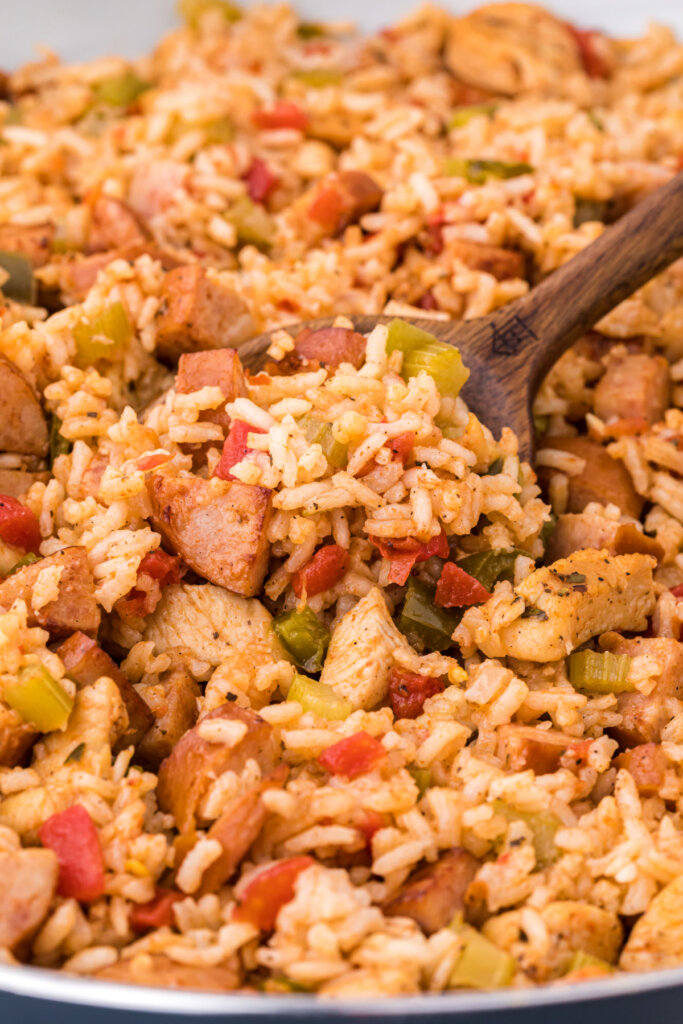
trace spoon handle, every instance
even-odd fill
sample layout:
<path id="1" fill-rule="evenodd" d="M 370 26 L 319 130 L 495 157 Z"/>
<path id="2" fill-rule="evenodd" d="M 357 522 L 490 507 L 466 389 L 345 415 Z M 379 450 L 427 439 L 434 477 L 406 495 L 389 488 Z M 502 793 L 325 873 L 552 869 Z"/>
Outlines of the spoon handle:
<path id="1" fill-rule="evenodd" d="M 491 328 L 499 333 L 500 343 L 504 348 L 507 331 L 511 345 L 517 343 L 522 350 L 528 380 L 535 386 L 565 349 L 623 300 L 683 254 L 683 171 L 641 202 L 615 224 L 607 229 L 592 243 L 554 272 L 525 296 L 494 314 L 490 319 Z"/>

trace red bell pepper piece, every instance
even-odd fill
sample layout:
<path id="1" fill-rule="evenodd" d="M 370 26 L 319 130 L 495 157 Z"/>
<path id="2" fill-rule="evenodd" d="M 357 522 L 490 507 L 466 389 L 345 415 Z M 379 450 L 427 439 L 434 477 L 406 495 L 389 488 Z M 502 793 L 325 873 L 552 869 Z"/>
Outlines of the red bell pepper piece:
<path id="1" fill-rule="evenodd" d="M 236 480 L 230 471 L 234 466 L 241 462 L 250 450 L 247 443 L 249 433 L 260 434 L 265 432 L 261 429 L 240 420 L 235 420 L 231 425 L 230 430 L 224 444 L 221 456 L 212 476 L 225 480 Z"/>
<path id="2" fill-rule="evenodd" d="M 595 40 L 600 37 L 600 33 L 593 30 L 586 30 L 580 29 L 570 23 L 566 23 L 568 28 L 575 40 L 584 69 L 588 76 L 594 78 L 608 78 L 611 70 L 595 45 Z"/>
<path id="3" fill-rule="evenodd" d="M 182 893 L 156 886 L 155 895 L 150 901 L 143 904 L 134 905 L 131 909 L 129 916 L 129 923 L 132 930 L 140 934 L 163 927 L 173 927 L 175 920 L 173 909 L 174 904 L 185 897 Z"/>
<path id="4" fill-rule="evenodd" d="M 321 226 L 324 230 L 333 234 L 340 230 L 348 211 L 348 202 L 338 189 L 331 187 L 325 187 L 320 190 L 313 199 L 308 207 L 307 216 Z"/>
<path id="5" fill-rule="evenodd" d="M 426 560 L 433 556 L 447 558 L 450 553 L 447 536 L 442 528 L 441 533 L 425 544 L 421 543 L 413 538 L 382 540 L 372 539 L 372 543 L 380 550 L 381 554 L 391 562 L 390 572 L 388 578 L 388 582 L 400 585 L 405 584 L 415 564 Z"/>
<path id="6" fill-rule="evenodd" d="M 279 179 L 270 169 L 266 163 L 259 158 L 255 157 L 244 178 L 250 198 L 257 203 L 264 203 L 268 198 L 273 189 L 277 186 Z"/>
<path id="7" fill-rule="evenodd" d="M 415 434 L 411 431 L 406 431 L 389 440 L 385 446 L 389 448 L 396 457 L 393 461 L 401 461 L 404 465 L 414 446 L 415 440 Z"/>
<path id="8" fill-rule="evenodd" d="M 25 552 L 38 553 L 40 544 L 42 540 L 38 520 L 31 509 L 23 505 L 14 497 L 7 495 L 0 494 L 0 538 L 9 545 Z"/>
<path id="9" fill-rule="evenodd" d="M 295 129 L 303 132 L 309 124 L 309 117 L 298 105 L 289 101 L 279 100 L 272 107 L 256 110 L 252 115 L 252 121 L 256 127 L 262 130 Z"/>
<path id="10" fill-rule="evenodd" d="M 380 741 L 363 731 L 346 737 L 329 747 L 320 754 L 318 758 L 320 765 L 332 774 L 345 776 L 351 779 L 374 769 L 386 756 L 386 751 Z"/>
<path id="11" fill-rule="evenodd" d="M 436 587 L 435 604 L 441 607 L 465 607 L 485 602 L 491 595 L 477 579 L 452 562 L 446 562 Z"/>
<path id="12" fill-rule="evenodd" d="M 682 583 L 671 589 L 671 593 L 677 598 L 683 598 L 683 583 Z"/>
<path id="13" fill-rule="evenodd" d="M 358 821 L 355 826 L 365 837 L 367 848 L 370 848 L 372 839 L 377 831 L 384 827 L 385 823 L 384 819 L 381 814 L 373 810 L 366 810 Z"/>
<path id="14" fill-rule="evenodd" d="M 148 590 L 142 586 L 134 587 L 117 605 L 117 610 L 124 615 L 142 617 L 152 613 L 156 608 L 161 598 L 161 588 L 167 585 L 177 583 L 182 579 L 183 571 L 180 558 L 169 554 L 160 548 L 146 554 L 141 560 L 138 567 L 137 577 L 139 582 L 141 576 L 145 576 L 150 578 L 158 585 Z"/>
<path id="15" fill-rule="evenodd" d="M 145 472 L 150 471 L 166 463 L 172 459 L 172 455 L 164 452 L 158 452 L 143 456 L 137 460 L 136 465 L 138 470 Z"/>
<path id="16" fill-rule="evenodd" d="M 336 544 L 330 544 L 318 549 L 309 562 L 294 574 L 291 581 L 293 590 L 296 596 L 300 598 L 305 588 L 308 598 L 323 592 L 334 586 L 342 577 L 348 568 L 349 560 L 348 551 Z"/>
<path id="17" fill-rule="evenodd" d="M 408 672 L 398 668 L 392 668 L 389 684 L 389 699 L 396 718 L 415 719 L 423 712 L 423 706 L 426 699 L 443 691 L 445 687 L 445 683 L 442 677 L 431 677 Z"/>
<path id="18" fill-rule="evenodd" d="M 277 917 L 281 909 L 294 898 L 295 881 L 301 873 L 315 863 L 310 856 L 299 856 L 277 862 L 261 871 L 250 880 L 243 893 L 240 902 L 233 912 L 233 920 L 251 923 L 262 931 L 272 931 L 275 927 Z"/>
<path id="19" fill-rule="evenodd" d="M 77 804 L 48 818 L 38 830 L 38 835 L 44 847 L 51 849 L 56 854 L 59 864 L 58 894 L 67 898 L 73 898 L 81 902 L 91 902 L 103 895 L 105 890 L 104 859 L 97 830 L 88 812 L 83 806 Z"/>

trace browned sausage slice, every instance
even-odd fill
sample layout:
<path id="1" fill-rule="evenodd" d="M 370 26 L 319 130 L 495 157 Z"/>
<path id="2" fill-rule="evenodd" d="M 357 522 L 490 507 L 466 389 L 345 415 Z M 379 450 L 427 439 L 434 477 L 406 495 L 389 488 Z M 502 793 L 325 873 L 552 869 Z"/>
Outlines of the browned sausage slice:
<path id="1" fill-rule="evenodd" d="M 0 250 L 21 254 L 26 257 L 34 268 L 39 268 L 45 265 L 50 257 L 55 234 L 55 228 L 53 224 L 47 223 L 36 225 L 21 225 L 9 223 L 0 225 Z"/>
<path id="2" fill-rule="evenodd" d="M 465 265 L 471 269 L 488 273 L 500 280 L 523 277 L 525 270 L 525 261 L 522 253 L 483 243 L 462 239 L 458 239 L 449 243 L 449 256 L 460 259 Z"/>
<path id="3" fill-rule="evenodd" d="M 555 772 L 560 765 L 560 759 L 565 751 L 577 742 L 575 738 L 552 730 L 541 730 L 531 726 L 509 724 L 498 729 L 498 740 L 497 753 L 505 768 L 515 772 L 531 769 L 537 774 L 549 774 Z"/>
<path id="4" fill-rule="evenodd" d="M 37 737 L 37 733 L 32 726 L 25 722 L 17 712 L 0 704 L 0 767 L 14 767 L 19 765 Z"/>
<path id="5" fill-rule="evenodd" d="M 614 356 L 609 360 L 606 372 L 595 388 L 594 405 L 596 415 L 607 422 L 614 419 L 642 419 L 651 425 L 662 419 L 670 401 L 670 369 L 668 361 L 663 356 L 651 356 L 644 353 L 627 353 L 621 356 Z"/>
<path id="6" fill-rule="evenodd" d="M 3 400 L 2 416 L 0 418 L 0 451 L 45 457 L 48 450 L 48 433 L 45 418 L 38 398 L 28 381 L 20 370 L 6 356 L 0 355 L 0 394 Z"/>
<path id="7" fill-rule="evenodd" d="M 103 252 L 133 246 L 142 246 L 149 240 L 150 234 L 140 219 L 128 205 L 120 200 L 104 195 L 99 195 L 90 207 L 91 220 L 87 246 L 87 251 L 92 253 Z"/>
<path id="8" fill-rule="evenodd" d="M 201 690 L 183 664 L 177 664 L 162 674 L 159 679 L 159 685 L 163 690 L 163 695 L 154 706 L 152 710 L 154 720 L 137 747 L 137 753 L 140 760 L 155 767 L 165 758 L 169 756 L 184 734 L 195 725 L 198 714 L 198 699 L 201 695 Z"/>
<path id="9" fill-rule="evenodd" d="M 17 571 L 0 584 L 0 607 L 9 608 L 17 598 L 25 600 L 28 610 L 28 623 L 32 626 L 39 626 L 49 631 L 53 639 L 66 636 L 76 631 L 96 635 L 100 622 L 100 610 L 95 598 L 95 588 L 85 549 L 81 547 L 70 547 L 46 557 Z M 45 568 L 52 566 L 62 567 L 62 572 L 58 584 L 58 597 L 37 610 L 33 609 L 31 602 L 32 593 L 39 575 Z"/>
<path id="10" fill-rule="evenodd" d="M 656 796 L 664 780 L 667 763 L 666 757 L 660 745 L 651 742 L 638 745 L 620 754 L 615 760 L 616 766 L 627 770 L 631 775 L 641 796 Z"/>
<path id="11" fill-rule="evenodd" d="M 579 474 L 569 476 L 568 512 L 581 512 L 589 502 L 612 503 L 618 506 L 624 514 L 638 519 L 645 501 L 635 490 L 630 475 L 621 461 L 613 459 L 601 445 L 584 437 L 553 437 L 545 437 L 538 447 L 555 449 L 573 454 L 586 461 L 585 467 Z M 542 481 L 546 482 L 551 474 L 543 470 L 538 473 Z"/>
<path id="12" fill-rule="evenodd" d="M 665 698 L 655 694 L 647 695 L 636 693 L 624 693 L 617 696 L 617 712 L 623 716 L 621 724 L 607 730 L 610 736 L 618 741 L 621 748 L 629 748 L 652 742 L 657 743 L 661 742 L 661 732 L 672 716 L 667 710 Z"/>
<path id="13" fill-rule="evenodd" d="M 316 330 L 305 328 L 296 336 L 294 351 L 299 358 L 308 361 L 316 361 L 329 368 L 336 368 L 343 363 L 351 363 L 356 369 L 361 366 L 365 358 L 366 340 L 363 335 L 351 329 L 342 327 L 329 327 Z"/>
<path id="14" fill-rule="evenodd" d="M 180 356 L 176 378 L 176 390 L 178 394 L 192 393 L 206 386 L 219 386 L 226 402 L 234 402 L 237 397 L 245 396 L 247 392 L 245 379 L 237 350 L 228 348 L 205 351 L 185 353 Z M 215 409 L 203 410 L 199 416 L 199 421 L 212 422 L 220 426 L 225 437 L 230 424 L 230 417 L 223 404 Z M 209 446 L 219 444 L 214 441 L 207 444 L 183 444 L 184 450 L 201 455 Z"/>
<path id="15" fill-rule="evenodd" d="M 479 864 L 475 857 L 463 849 L 455 848 L 440 856 L 436 862 L 418 871 L 407 880 L 394 896 L 384 903 L 383 910 L 386 916 L 411 917 L 428 936 L 448 925 L 456 913 L 463 910 L 465 905 L 465 894 L 477 871 Z"/>

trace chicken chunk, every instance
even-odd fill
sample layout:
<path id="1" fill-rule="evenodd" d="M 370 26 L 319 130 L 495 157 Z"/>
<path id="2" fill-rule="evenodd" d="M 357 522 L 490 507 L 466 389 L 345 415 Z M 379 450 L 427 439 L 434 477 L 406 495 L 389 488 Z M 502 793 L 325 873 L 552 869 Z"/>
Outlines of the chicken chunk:
<path id="1" fill-rule="evenodd" d="M 663 888 L 653 899 L 645 912 L 636 923 L 623 949 L 619 963 L 621 969 L 627 971 L 657 970 L 674 967 L 680 967 L 683 963 L 683 875 L 678 875 L 675 879 Z"/>
<path id="2" fill-rule="evenodd" d="M 562 755 L 577 743 L 576 738 L 553 730 L 544 730 L 529 726 L 510 724 L 501 727 L 498 731 L 497 755 L 506 769 L 515 772 L 531 769 L 537 774 L 551 774 L 559 768 Z"/>
<path id="3" fill-rule="evenodd" d="M 49 849 L 21 849 L 8 852 L 0 852 L 0 946 L 18 952 L 31 938 L 46 917 L 56 892 L 59 867 L 56 855 Z"/>
<path id="4" fill-rule="evenodd" d="M 580 950 L 610 964 L 616 963 L 623 938 L 622 926 L 616 914 L 586 903 L 572 900 L 550 902 L 539 912 L 548 933 L 548 944 L 529 941 L 523 925 L 524 910 L 513 910 L 488 920 L 482 928 L 483 934 L 498 946 L 509 953 L 518 961 L 519 965 L 534 981 L 541 982 L 560 976 L 566 972 L 574 952 Z"/>
<path id="5" fill-rule="evenodd" d="M 153 722 L 137 746 L 137 755 L 140 760 L 156 768 L 163 759 L 169 756 L 181 738 L 196 722 L 198 714 L 198 700 L 201 695 L 201 690 L 184 665 L 180 663 L 173 666 L 160 676 L 158 685 L 153 688 L 155 692 L 150 696 L 153 712 Z"/>
<path id="6" fill-rule="evenodd" d="M 4 469 L 0 468 L 0 494 L 7 495 L 18 498 L 23 497 L 35 482 L 42 482 L 47 483 L 50 478 L 50 472 L 31 472 L 19 469 Z"/>
<path id="7" fill-rule="evenodd" d="M 585 465 L 582 471 L 569 477 L 567 512 L 581 513 L 589 502 L 598 502 L 604 505 L 611 503 L 617 505 L 623 514 L 638 520 L 645 501 L 635 490 L 631 477 L 621 461 L 612 459 L 603 446 L 584 437 L 559 437 L 554 436 L 544 438 L 540 447 L 568 452 L 584 460 Z M 541 467 L 538 478 L 546 485 L 552 473 Z"/>
<path id="8" fill-rule="evenodd" d="M 651 742 L 638 745 L 620 754 L 615 760 L 615 765 L 619 768 L 625 769 L 632 777 L 641 796 L 646 797 L 658 795 L 659 790 L 664 782 L 667 765 L 667 759 L 660 745 Z"/>
<path id="9" fill-rule="evenodd" d="M 567 513 L 559 516 L 546 548 L 546 561 L 552 561 L 567 557 L 575 552 L 586 548 L 605 549 L 611 554 L 626 554 L 639 553 L 653 555 L 659 562 L 664 554 L 662 546 L 653 538 L 646 535 L 633 524 L 623 524 L 603 516 L 584 513 Z"/>
<path id="10" fill-rule="evenodd" d="M 34 742 L 38 735 L 34 728 L 25 722 L 18 713 L 0 703 L 0 767 L 14 767 L 20 764 Z"/>
<path id="11" fill-rule="evenodd" d="M 3 397 L 3 413 L 0 419 L 0 451 L 44 457 L 48 450 L 48 430 L 39 399 L 23 374 L 6 356 L 0 355 L 0 393 Z"/>
<path id="12" fill-rule="evenodd" d="M 329 327 L 316 330 L 305 328 L 296 336 L 294 351 L 299 358 L 308 361 L 317 361 L 323 366 L 333 369 L 344 363 L 350 363 L 358 369 L 365 360 L 366 340 L 363 335 L 349 328 L 337 327 Z"/>
<path id="13" fill-rule="evenodd" d="M 243 598 L 214 585 L 177 584 L 164 587 L 161 601 L 153 614 L 147 617 L 143 639 L 153 642 L 158 653 L 186 650 L 191 658 L 197 657 L 220 669 L 208 683 L 205 694 L 205 708 L 214 709 L 225 702 L 227 693 L 246 696 L 245 702 L 257 708 L 267 703 L 277 683 L 273 678 L 273 670 L 278 662 L 286 664 L 286 655 L 272 628 L 272 616 L 258 600 Z"/>
<path id="14" fill-rule="evenodd" d="M 163 361 L 175 364 L 181 354 L 206 349 L 219 349 L 228 346 L 237 346 L 254 334 L 254 323 L 245 302 L 236 291 L 198 265 L 194 264 L 176 268 L 166 274 L 162 288 L 162 310 L 157 321 L 157 356 Z"/>
<path id="15" fill-rule="evenodd" d="M 595 387 L 594 408 L 596 415 L 607 422 L 616 419 L 643 419 L 650 426 L 663 419 L 664 414 L 670 403 L 670 369 L 668 361 L 662 356 L 651 356 L 644 353 L 626 353 L 611 357 L 604 375 Z"/>
<path id="16" fill-rule="evenodd" d="M 86 250 L 91 253 L 102 252 L 133 246 L 142 246 L 150 239 L 150 234 L 136 213 L 125 203 L 115 198 L 102 194 L 95 199 L 90 208 L 91 219 Z"/>
<path id="17" fill-rule="evenodd" d="M 321 675 L 321 681 L 333 688 L 336 693 L 350 701 L 354 710 L 359 709 L 371 710 L 387 696 L 394 651 L 407 643 L 394 624 L 381 591 L 374 588 L 339 621 L 333 634 Z"/>
<path id="18" fill-rule="evenodd" d="M 523 277 L 525 272 L 525 260 L 523 254 L 519 252 L 465 239 L 458 239 L 449 243 L 449 254 L 453 257 L 458 259 L 468 267 L 474 270 L 485 272 L 500 280 Z"/>
<path id="19" fill-rule="evenodd" d="M 129 725 L 119 741 L 121 747 L 136 745 L 153 725 L 154 717 L 150 709 L 121 670 L 107 653 L 93 639 L 82 632 L 76 632 L 59 646 L 56 652 L 61 659 L 67 675 L 81 687 L 93 685 L 99 678 L 106 676 L 114 681 L 119 690 L 128 715 Z"/>
<path id="20" fill-rule="evenodd" d="M 174 815 L 179 832 L 186 832 L 193 828 L 197 820 L 198 807 L 211 784 L 226 771 L 241 772 L 249 759 L 255 760 L 264 775 L 273 771 L 278 759 L 280 746 L 271 726 L 253 711 L 227 703 L 210 712 L 200 723 L 184 735 L 160 768 L 157 792 L 160 808 Z M 247 730 L 243 738 L 233 745 L 221 742 L 209 742 L 201 736 L 202 723 L 212 720 L 221 720 L 244 724 Z"/>
<path id="21" fill-rule="evenodd" d="M 477 643 L 488 657 L 506 656 L 537 662 L 558 661 L 592 637 L 614 629 L 644 630 L 656 604 L 653 577 L 654 559 L 641 554 L 610 556 L 604 551 L 587 549 L 534 571 L 516 589 L 519 606 L 519 617 L 495 633 L 477 635 Z M 486 621 L 486 610 L 476 613 Z M 456 640 L 461 627 L 455 632 Z"/>
<path id="22" fill-rule="evenodd" d="M 455 848 L 443 854 L 433 863 L 419 870 L 408 878 L 395 895 L 389 898 L 382 906 L 384 914 L 389 917 L 408 917 L 416 921 L 425 934 L 430 935 L 451 923 L 456 913 L 463 911 L 465 906 L 465 894 L 479 867 L 477 859 L 463 849 Z"/>
<path id="23" fill-rule="evenodd" d="M 272 495 L 269 489 L 236 481 L 227 482 L 209 481 L 193 476 L 174 478 L 155 473 L 148 480 L 148 489 L 153 509 L 152 522 L 175 552 L 202 577 L 233 592 L 249 596 L 258 592 L 267 570 L 270 548 L 267 531 L 272 513 Z"/>
<path id="24" fill-rule="evenodd" d="M 94 582 L 85 550 L 81 547 L 69 547 L 19 570 L 0 584 L 0 607 L 9 609 L 15 600 L 20 599 L 27 603 L 29 625 L 47 629 L 52 638 L 61 638 L 79 630 L 89 634 L 96 634 L 100 621 L 100 610 L 96 602 Z M 42 571 L 49 567 L 61 567 L 57 598 L 37 609 L 32 607 L 32 596 L 36 582 Z"/>
<path id="25" fill-rule="evenodd" d="M 55 234 L 55 228 L 53 224 L 47 223 L 36 225 L 23 225 L 10 223 L 0 224 L 0 250 L 20 254 L 27 257 L 33 268 L 37 269 L 45 265 L 50 258 Z"/>
<path id="26" fill-rule="evenodd" d="M 239 987 L 241 979 L 237 958 L 233 957 L 223 964 L 215 966 L 194 966 L 177 963 L 162 953 L 142 954 L 122 960 L 95 973 L 95 977 L 111 981 L 155 987 L 196 990 L 200 992 L 214 991 L 216 992 L 233 991 Z"/>

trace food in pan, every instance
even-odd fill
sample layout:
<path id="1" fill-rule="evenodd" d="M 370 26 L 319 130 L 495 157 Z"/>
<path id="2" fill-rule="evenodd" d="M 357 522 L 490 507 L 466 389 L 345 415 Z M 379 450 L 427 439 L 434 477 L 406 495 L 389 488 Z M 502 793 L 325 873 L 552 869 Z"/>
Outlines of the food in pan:
<path id="1" fill-rule="evenodd" d="M 134 65 L 115 57 L 67 67 L 50 54 L 2 79 L 0 254 L 3 299 L 0 336 L 0 943 L 5 961 L 125 982 L 228 991 L 307 992 L 335 998 L 558 983 L 683 964 L 683 276 L 679 263 L 621 305 L 559 361 L 537 394 L 535 466 L 520 462 L 511 430 L 495 438 L 459 398 L 468 360 L 409 324 L 410 317 L 473 318 L 522 295 L 682 166 L 683 49 L 663 27 L 628 42 L 574 27 L 526 3 L 482 7 L 460 18 L 432 6 L 367 39 L 342 26 L 303 22 L 288 8 L 186 0 L 186 24 Z M 239 345 L 265 329 L 274 332 L 264 367 L 243 367 Z M 384 312 L 394 319 L 365 336 L 354 328 L 352 314 Z M 288 323 L 333 316 L 332 327 L 290 333 Z"/>

